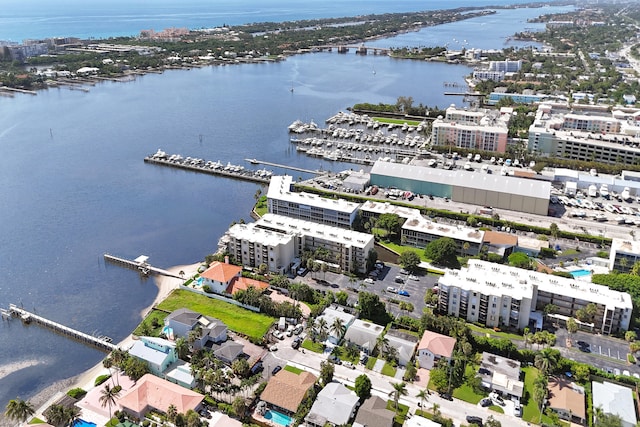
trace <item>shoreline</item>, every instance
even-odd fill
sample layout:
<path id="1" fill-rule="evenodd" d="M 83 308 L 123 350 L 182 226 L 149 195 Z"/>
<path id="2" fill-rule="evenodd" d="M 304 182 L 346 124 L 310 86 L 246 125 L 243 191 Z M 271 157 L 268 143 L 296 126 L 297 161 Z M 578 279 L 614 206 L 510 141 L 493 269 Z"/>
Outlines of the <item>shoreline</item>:
<path id="1" fill-rule="evenodd" d="M 82 372 L 75 376 L 57 381 L 41 390 L 37 392 L 26 400 L 32 404 L 35 411 L 31 418 L 36 417 L 44 420 L 42 413 L 56 400 L 57 400 L 69 390 L 75 388 L 82 388 L 87 391 L 93 388 L 95 379 L 100 375 L 109 373 L 100 360 L 97 364 Z M 158 293 L 151 304 L 140 311 L 141 320 L 158 304 L 166 298 L 173 290 L 178 289 L 183 280 L 178 278 L 156 275 L 154 279 L 155 284 L 158 288 Z M 197 269 L 203 263 L 200 261 L 196 263 L 185 265 L 179 265 L 168 268 L 167 271 L 177 274 L 183 270 L 186 278 L 190 277 L 197 273 Z M 28 420 L 22 424 L 11 421 L 4 416 L 4 408 L 0 409 L 0 427 L 12 427 L 22 425 L 28 425 Z M 127 348 L 134 340 L 132 332 L 117 344 L 119 348 Z"/>

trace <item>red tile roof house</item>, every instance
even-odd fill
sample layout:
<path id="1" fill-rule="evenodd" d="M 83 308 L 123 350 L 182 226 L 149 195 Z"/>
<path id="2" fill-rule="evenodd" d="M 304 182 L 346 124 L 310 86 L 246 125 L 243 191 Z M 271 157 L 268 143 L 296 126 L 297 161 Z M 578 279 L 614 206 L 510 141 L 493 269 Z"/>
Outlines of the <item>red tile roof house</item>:
<path id="1" fill-rule="evenodd" d="M 259 290 L 263 290 L 269 287 L 267 283 L 247 278 L 241 277 L 242 267 L 224 262 L 215 261 L 200 275 L 203 279 L 203 286 L 206 285 L 210 288 L 212 292 L 220 294 L 233 294 L 242 289 L 246 289 L 249 287 L 253 287 Z"/>
<path id="2" fill-rule="evenodd" d="M 426 330 L 423 335 L 417 349 L 417 357 L 420 368 L 432 369 L 437 361 L 442 358 L 451 359 L 456 342 L 456 339 L 451 337 Z"/>
<path id="3" fill-rule="evenodd" d="M 271 378 L 261 395 L 260 398 L 272 407 L 287 414 L 292 414 L 296 413 L 300 404 L 307 394 L 308 390 L 314 385 L 317 377 L 308 372 L 302 372 L 298 374 L 284 370 L 282 370 Z"/>
<path id="4" fill-rule="evenodd" d="M 185 413 L 191 409 L 197 411 L 204 398 L 202 394 L 193 391 L 150 374 L 146 374 L 123 396 L 117 402 L 121 409 L 134 416 L 142 419 L 146 413 L 152 410 L 157 410 L 166 413 L 170 405 L 174 405 L 178 413 Z"/>

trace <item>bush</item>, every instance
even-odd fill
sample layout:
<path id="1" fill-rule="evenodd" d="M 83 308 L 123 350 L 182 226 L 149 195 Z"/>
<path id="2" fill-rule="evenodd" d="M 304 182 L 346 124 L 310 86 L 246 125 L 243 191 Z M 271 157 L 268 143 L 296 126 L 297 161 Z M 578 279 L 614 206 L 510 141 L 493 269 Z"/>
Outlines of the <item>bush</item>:
<path id="1" fill-rule="evenodd" d="M 86 394 L 87 393 L 84 389 L 80 388 L 76 388 L 69 390 L 67 393 L 68 396 L 78 400 L 82 399 Z"/>
<path id="2" fill-rule="evenodd" d="M 94 386 L 98 386 L 102 384 L 111 377 L 107 374 L 104 375 L 101 375 L 97 377 L 94 383 Z"/>

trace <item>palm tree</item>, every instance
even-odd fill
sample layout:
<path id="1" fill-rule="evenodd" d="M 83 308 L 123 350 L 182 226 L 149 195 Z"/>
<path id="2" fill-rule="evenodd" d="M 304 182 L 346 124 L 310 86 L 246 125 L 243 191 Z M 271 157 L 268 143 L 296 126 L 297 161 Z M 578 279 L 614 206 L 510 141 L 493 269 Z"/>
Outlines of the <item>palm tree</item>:
<path id="1" fill-rule="evenodd" d="M 316 324 L 317 331 L 319 338 L 319 340 L 323 342 L 327 339 L 328 329 L 328 325 L 326 319 L 323 317 L 321 317 L 317 319 Z"/>
<path id="2" fill-rule="evenodd" d="M 424 404 L 425 400 L 428 400 L 428 397 L 430 394 L 427 388 L 424 389 L 417 393 L 416 397 L 420 399 L 420 407 L 423 408 L 424 408 Z"/>
<path id="3" fill-rule="evenodd" d="M 6 406 L 5 415 L 8 418 L 13 421 L 23 422 L 27 420 L 35 412 L 32 404 L 28 401 L 23 400 L 18 397 L 9 401 Z"/>
<path id="4" fill-rule="evenodd" d="M 110 388 L 109 384 L 105 384 L 105 386 L 100 395 L 99 400 L 103 408 L 108 405 L 109 409 L 109 417 L 111 420 L 111 409 L 112 405 L 115 405 L 116 401 L 120 394 L 120 389 L 117 387 Z"/>
<path id="5" fill-rule="evenodd" d="M 79 422 L 81 415 L 81 409 L 74 405 L 69 407 L 64 410 L 65 417 L 67 421 L 66 422 L 67 425 L 72 427 L 76 425 L 75 424 Z"/>
<path id="6" fill-rule="evenodd" d="M 175 405 L 174 404 L 170 404 L 167 410 L 166 414 L 169 420 L 169 421 L 174 422 L 175 419 L 177 415 L 177 409 Z"/>
<path id="7" fill-rule="evenodd" d="M 547 348 L 537 353 L 535 357 L 534 362 L 535 367 L 539 369 L 545 376 L 555 369 L 556 365 L 557 367 L 558 359 L 557 354 L 552 350 Z"/>
<path id="8" fill-rule="evenodd" d="M 336 317 L 333 322 L 330 328 L 331 332 L 337 337 L 337 343 L 335 344 L 339 344 L 346 330 L 346 326 L 344 324 L 343 320 L 337 317 Z"/>
<path id="9" fill-rule="evenodd" d="M 57 404 L 53 404 L 46 410 L 44 414 L 46 418 L 48 423 L 54 426 L 62 426 L 67 424 L 67 415 L 64 406 Z"/>
<path id="10" fill-rule="evenodd" d="M 103 364 L 104 368 L 108 369 L 109 373 L 110 377 L 111 375 L 112 382 L 114 385 L 115 387 L 115 380 L 111 372 L 111 368 L 113 367 L 113 360 L 110 358 L 108 357 L 103 360 Z"/>
<path id="11" fill-rule="evenodd" d="M 189 345 L 187 341 L 184 337 L 180 337 L 176 339 L 175 344 L 175 348 L 179 359 L 185 360 L 188 354 L 189 349 Z"/>
<path id="12" fill-rule="evenodd" d="M 389 346 L 389 342 L 385 335 L 379 335 L 376 340 L 376 346 L 375 348 L 377 349 L 378 355 L 380 355 L 385 352 L 386 348 Z"/>
<path id="13" fill-rule="evenodd" d="M 400 398 L 402 396 L 406 396 L 408 393 L 406 388 L 406 384 L 405 382 L 402 382 L 398 383 L 391 383 L 392 387 L 393 385 L 393 389 L 389 394 L 389 396 L 393 395 L 395 406 L 396 413 L 397 415 L 399 397 Z"/>

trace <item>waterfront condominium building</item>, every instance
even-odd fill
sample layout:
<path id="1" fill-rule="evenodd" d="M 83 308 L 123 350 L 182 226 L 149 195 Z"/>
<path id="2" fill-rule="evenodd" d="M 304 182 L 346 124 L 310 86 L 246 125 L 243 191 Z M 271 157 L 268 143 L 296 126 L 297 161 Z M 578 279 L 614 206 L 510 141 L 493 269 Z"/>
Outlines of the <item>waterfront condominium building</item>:
<path id="1" fill-rule="evenodd" d="M 270 272 L 282 274 L 288 272 L 295 257 L 295 247 L 294 236 L 284 233 L 270 230 L 258 227 L 255 222 L 246 224 L 234 224 L 227 232 L 224 239 L 228 253 L 244 266 L 251 267 L 258 267 L 262 264 L 267 265 Z"/>
<path id="2" fill-rule="evenodd" d="M 502 71 L 507 73 L 512 72 L 519 72 L 522 66 L 522 60 L 513 61 L 507 60 L 502 61 L 490 61 L 489 66 L 489 70 L 494 71 Z"/>
<path id="3" fill-rule="evenodd" d="M 529 130 L 528 149 L 536 154 L 585 161 L 591 161 L 596 160 L 608 163 L 625 163 L 634 164 L 640 161 L 640 110 L 632 108 L 623 107 L 617 108 L 612 111 L 603 108 L 574 105 L 570 111 L 566 105 L 545 103 L 539 106 L 535 119 Z"/>
<path id="4" fill-rule="evenodd" d="M 615 270 L 619 272 L 626 273 L 630 271 L 636 262 L 640 261 L 640 242 L 621 239 L 613 239 L 611 246 L 609 264 L 609 270 Z"/>
<path id="5" fill-rule="evenodd" d="M 255 223 L 255 228 L 293 236 L 293 257 L 298 259 L 305 250 L 315 250 L 319 248 L 326 248 L 331 253 L 331 261 L 327 262 L 331 270 L 339 270 L 345 272 L 351 272 L 366 273 L 366 261 L 369 251 L 374 248 L 374 239 L 372 235 L 318 223 L 272 214 L 266 214 Z M 246 235 L 246 240 L 252 239 L 251 235 Z M 286 265 L 284 258 L 282 265 Z M 289 264 L 293 262 L 292 258 Z"/>
<path id="6" fill-rule="evenodd" d="M 359 204 L 340 199 L 325 198 L 314 194 L 293 191 L 293 181 L 291 176 L 272 176 L 267 194 L 268 212 L 274 214 L 302 220 L 310 221 L 337 227 L 350 228 L 357 215 Z"/>
<path id="7" fill-rule="evenodd" d="M 490 327 L 499 327 L 506 326 L 522 329 L 530 324 L 530 320 L 538 317 L 530 315 L 534 311 L 542 312 L 547 304 L 553 304 L 558 307 L 556 315 L 560 320 L 575 316 L 577 311 L 592 303 L 598 308 L 592 324 L 579 322 L 579 324 L 605 334 L 609 334 L 627 330 L 631 319 L 632 305 L 630 294 L 611 290 L 607 287 L 586 282 L 478 260 L 469 260 L 467 267 L 457 270 L 447 270 L 446 274 L 440 278 L 438 283 L 439 293 L 438 308 L 440 312 L 463 318 L 470 322 L 479 322 Z"/>
<path id="8" fill-rule="evenodd" d="M 507 147 L 508 125 L 510 114 L 499 114 L 494 111 L 472 109 L 474 110 L 460 109 L 452 106 L 447 108 L 445 118 L 439 117 L 432 123 L 432 144 L 436 145 L 488 151 L 505 152 Z"/>

